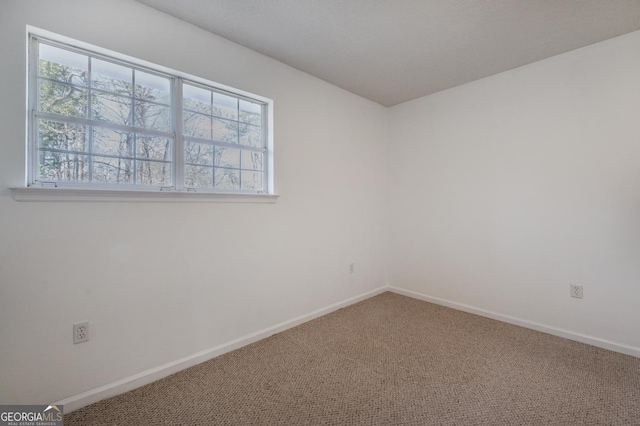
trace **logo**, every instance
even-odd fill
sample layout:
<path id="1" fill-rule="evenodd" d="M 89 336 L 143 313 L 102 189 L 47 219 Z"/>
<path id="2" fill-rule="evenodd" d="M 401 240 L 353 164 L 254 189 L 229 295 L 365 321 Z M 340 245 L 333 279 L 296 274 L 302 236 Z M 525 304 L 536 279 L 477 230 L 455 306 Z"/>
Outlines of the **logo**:
<path id="1" fill-rule="evenodd" d="M 63 426 L 63 405 L 0 405 L 0 426 Z"/>

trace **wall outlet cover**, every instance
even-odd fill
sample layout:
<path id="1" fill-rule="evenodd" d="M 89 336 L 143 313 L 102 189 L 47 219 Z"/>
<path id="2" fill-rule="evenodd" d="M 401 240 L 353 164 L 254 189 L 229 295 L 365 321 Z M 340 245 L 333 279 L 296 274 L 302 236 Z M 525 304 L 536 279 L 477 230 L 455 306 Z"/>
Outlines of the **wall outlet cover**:
<path id="1" fill-rule="evenodd" d="M 582 299 L 583 297 L 583 286 L 581 285 L 576 285 L 572 284 L 571 286 L 570 284 L 570 296 L 574 298 L 578 298 Z"/>
<path id="2" fill-rule="evenodd" d="M 73 344 L 81 343 L 85 342 L 89 340 L 89 322 L 87 321 L 85 322 L 77 323 L 73 324 Z"/>

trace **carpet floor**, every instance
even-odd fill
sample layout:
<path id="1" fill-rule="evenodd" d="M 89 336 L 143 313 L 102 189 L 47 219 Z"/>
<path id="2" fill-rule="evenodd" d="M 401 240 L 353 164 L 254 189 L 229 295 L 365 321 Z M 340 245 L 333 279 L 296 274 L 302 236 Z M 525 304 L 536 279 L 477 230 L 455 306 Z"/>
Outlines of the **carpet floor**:
<path id="1" fill-rule="evenodd" d="M 64 416 L 64 426 L 83 425 L 640 425 L 640 359 L 391 293 L 384 293 L 175 374 L 146 386 L 83 408 Z"/>

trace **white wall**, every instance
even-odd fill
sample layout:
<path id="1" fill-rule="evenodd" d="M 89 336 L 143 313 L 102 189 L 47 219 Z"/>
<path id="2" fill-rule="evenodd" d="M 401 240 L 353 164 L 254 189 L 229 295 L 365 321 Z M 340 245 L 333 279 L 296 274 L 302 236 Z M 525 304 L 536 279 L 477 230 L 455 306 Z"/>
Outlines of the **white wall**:
<path id="1" fill-rule="evenodd" d="M 0 403 L 49 403 L 104 385 L 383 286 L 386 278 L 386 171 L 387 109 L 133 1 L 3 1 L 0 13 L 1 66 L 0 91 L 0 394 Z M 275 187 L 281 198 L 276 205 L 124 203 L 21 203 L 14 201 L 8 188 L 24 184 L 26 25 L 31 25 L 273 99 L 275 103 Z M 84 319 L 92 321 L 91 342 L 72 345 L 71 324 Z M 356 262 L 356 274 L 348 275 L 348 264 Z"/>
<path id="2" fill-rule="evenodd" d="M 391 108 L 390 151 L 390 284 L 422 294 L 636 348 L 640 346 L 640 162 L 640 31 Z M 570 282 L 584 285 L 584 300 L 569 298 Z"/>

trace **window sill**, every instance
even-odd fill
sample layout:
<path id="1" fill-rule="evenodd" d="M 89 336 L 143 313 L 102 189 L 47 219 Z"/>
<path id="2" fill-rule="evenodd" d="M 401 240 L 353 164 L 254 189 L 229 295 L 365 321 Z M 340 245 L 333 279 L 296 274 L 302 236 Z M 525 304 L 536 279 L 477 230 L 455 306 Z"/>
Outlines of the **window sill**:
<path id="1" fill-rule="evenodd" d="M 15 200 L 21 202 L 165 202 L 244 203 L 272 204 L 277 202 L 279 195 L 257 194 L 226 193 L 158 191 L 121 190 L 60 188 L 21 187 L 19 188 L 10 188 Z"/>

